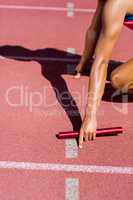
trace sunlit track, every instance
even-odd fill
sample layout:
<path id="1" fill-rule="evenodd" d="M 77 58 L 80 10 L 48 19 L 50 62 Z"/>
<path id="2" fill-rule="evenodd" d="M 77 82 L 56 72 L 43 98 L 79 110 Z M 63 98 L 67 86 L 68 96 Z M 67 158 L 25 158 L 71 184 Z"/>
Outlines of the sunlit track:
<path id="1" fill-rule="evenodd" d="M 42 6 L 32 6 L 16 5 L 0 5 L 0 9 L 4 9 L 19 10 L 30 10 L 45 11 L 59 11 L 63 12 L 68 10 L 68 8 L 66 7 L 54 7 L 50 6 L 52 7 Z M 78 8 L 74 8 L 75 13 L 76 12 L 87 13 L 94 13 L 95 11 L 95 9 Z"/>
<path id="2" fill-rule="evenodd" d="M 56 137 L 59 132 L 65 132 L 79 130 L 84 114 L 90 80 L 90 72 L 94 59 L 88 59 L 85 65 L 82 75 L 79 79 L 74 79 L 75 70 L 81 58 L 84 46 L 84 42 L 86 31 L 91 23 L 93 15 L 96 10 L 97 0 L 83 1 L 59 1 L 40 0 L 6 1 L 2 0 L 0 3 L 0 10 L 1 16 L 0 20 L 1 26 L 0 65 L 0 86 L 1 84 L 0 97 L 1 108 L 0 121 L 1 136 L 0 145 L 1 149 L 0 166 L 0 192 L 2 200 L 12 199 L 53 200 L 86 200 L 91 199 L 95 200 L 104 199 L 108 200 L 113 199 L 125 199 L 132 200 L 133 161 L 132 156 L 133 148 L 132 141 L 133 137 L 132 132 L 132 122 L 133 114 L 132 110 L 133 102 L 130 98 L 130 95 L 117 94 L 112 87 L 110 80 L 110 74 L 115 67 L 131 58 L 133 49 L 131 44 L 132 34 L 128 28 L 123 25 L 123 31 L 109 63 L 109 71 L 106 84 L 106 89 L 97 116 L 98 128 L 107 128 L 117 126 L 122 126 L 125 132 L 119 136 L 103 137 L 99 137 L 95 141 L 84 143 L 82 150 L 78 148 L 78 139 L 68 139 L 60 140 Z M 123 97 L 127 99 L 126 103 L 122 104 Z"/>

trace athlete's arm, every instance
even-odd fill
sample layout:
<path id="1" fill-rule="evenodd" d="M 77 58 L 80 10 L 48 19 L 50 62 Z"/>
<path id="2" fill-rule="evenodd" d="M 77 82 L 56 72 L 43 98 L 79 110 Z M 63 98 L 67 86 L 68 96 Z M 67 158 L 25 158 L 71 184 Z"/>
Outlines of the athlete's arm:
<path id="1" fill-rule="evenodd" d="M 87 61 L 89 59 L 93 57 L 91 56 L 93 56 L 96 45 L 101 29 L 101 23 L 102 13 L 104 5 L 104 1 L 99 0 L 98 3 L 95 13 L 92 19 L 91 24 L 87 30 L 86 32 L 85 39 L 85 43 L 82 57 L 78 66 L 77 67 L 77 71 L 80 71 L 81 69 Z"/>
<path id="2" fill-rule="evenodd" d="M 89 85 L 89 91 L 87 105 L 86 111 L 83 123 L 81 127 L 79 142 L 81 146 L 82 144 L 84 136 L 87 142 L 88 140 L 89 139 L 95 139 L 96 133 L 96 113 L 102 97 L 104 91 L 107 72 L 108 63 L 111 57 L 112 51 L 118 39 L 122 29 L 123 25 L 123 23 L 127 8 L 126 7 L 126 2 L 123 0 L 108 0 L 105 5 L 104 7 L 102 19 L 102 29 L 96 48 L 95 53 L 95 57 L 90 76 Z"/>

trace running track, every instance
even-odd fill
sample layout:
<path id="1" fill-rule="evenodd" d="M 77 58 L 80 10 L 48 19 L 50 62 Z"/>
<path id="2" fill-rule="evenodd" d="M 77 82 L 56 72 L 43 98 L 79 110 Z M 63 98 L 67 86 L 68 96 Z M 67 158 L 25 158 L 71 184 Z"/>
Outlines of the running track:
<path id="1" fill-rule="evenodd" d="M 133 200 L 133 194 L 132 190 L 133 186 L 133 126 L 132 122 L 133 116 L 133 101 L 131 96 L 128 96 L 128 103 L 123 104 L 119 101 L 111 103 L 108 96 L 109 90 L 103 99 L 98 115 L 98 127 L 124 126 L 125 131 L 123 135 L 116 137 L 107 137 L 97 138 L 96 141 L 85 144 L 83 150 L 78 150 L 75 140 L 58 141 L 54 135 L 60 131 L 65 131 L 72 130 L 81 120 L 77 110 L 78 109 L 82 117 L 83 115 L 86 100 L 88 77 L 83 75 L 80 80 L 75 80 L 71 73 L 80 57 L 83 47 L 84 36 L 86 29 L 89 24 L 95 9 L 95 3 L 75 0 L 68 2 L 57 0 L 56 1 L 40 0 L 6 1 L 0 0 L 0 25 L 1 29 L 0 36 L 0 83 L 1 87 L 0 92 L 0 103 L 1 107 L 0 118 L 0 199 L 5 200 L 43 200 L 102 200 L 122 199 Z M 131 58 L 133 50 L 132 41 L 132 32 L 123 26 L 123 31 L 113 54 L 112 60 L 117 61 L 125 61 Z M 76 104 L 76 106 L 70 106 L 70 101 Z M 68 105 L 67 110 L 64 105 Z"/>

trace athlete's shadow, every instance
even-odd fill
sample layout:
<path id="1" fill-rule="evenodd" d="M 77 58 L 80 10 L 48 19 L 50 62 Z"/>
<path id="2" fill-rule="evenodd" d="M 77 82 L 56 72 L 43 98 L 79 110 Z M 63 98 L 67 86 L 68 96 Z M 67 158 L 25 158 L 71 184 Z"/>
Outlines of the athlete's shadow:
<path id="1" fill-rule="evenodd" d="M 65 81 L 62 76 L 64 74 L 68 74 L 71 70 L 68 65 L 73 63 L 75 67 L 78 62 L 81 56 L 77 55 L 69 54 L 67 52 L 58 50 L 56 49 L 49 48 L 41 49 L 33 51 L 19 46 L 11 46 L 5 45 L 7 46 L 1 46 L 0 49 L 0 55 L 10 59 L 13 59 L 23 61 L 34 61 L 38 62 L 41 66 L 41 71 L 43 76 L 50 82 L 53 89 L 56 95 L 57 100 L 65 111 L 72 124 L 73 128 L 74 131 L 79 130 L 81 125 L 82 121 L 78 108 L 74 99 L 69 91 L 69 90 Z M 74 67 L 73 70 L 74 72 Z"/>
<path id="2" fill-rule="evenodd" d="M 79 130 L 82 122 L 80 114 L 77 106 L 75 101 L 70 93 L 66 83 L 62 76 L 64 74 L 73 74 L 74 70 L 74 68 L 79 61 L 81 55 L 77 55 L 69 54 L 66 52 L 61 50 L 50 48 L 41 49 L 33 51 L 20 46 L 10 46 L 6 45 L 0 47 L 0 55 L 8 58 L 23 61 L 34 61 L 38 62 L 41 66 L 42 71 L 42 75 L 48 80 L 49 80 L 54 91 L 56 95 L 56 97 L 58 101 L 67 114 L 72 124 L 73 128 L 73 130 Z M 123 95 L 120 94 L 113 89 L 110 83 L 107 83 L 103 97 L 103 101 L 123 102 Z M 108 75 L 107 79 L 110 80 L 110 75 L 113 70 L 118 66 L 122 63 L 121 62 L 111 61 L 110 62 L 108 69 Z M 93 61 L 87 63 L 85 69 L 84 67 L 83 75 L 87 75 L 87 77 L 90 73 L 91 65 Z M 128 95 L 128 100 L 127 98 L 125 99 L 129 102 L 133 102 L 133 95 Z M 67 64 L 73 64 L 73 67 L 69 68 Z M 78 84 L 80 80 L 77 80 L 77 84 Z"/>

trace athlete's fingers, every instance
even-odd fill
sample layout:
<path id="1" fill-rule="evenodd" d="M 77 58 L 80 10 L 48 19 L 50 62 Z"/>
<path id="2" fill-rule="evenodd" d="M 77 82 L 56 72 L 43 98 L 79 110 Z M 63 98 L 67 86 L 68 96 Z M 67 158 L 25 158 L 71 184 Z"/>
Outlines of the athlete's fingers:
<path id="1" fill-rule="evenodd" d="M 92 140 L 93 134 L 93 132 L 89 132 L 89 140 Z"/>
<path id="2" fill-rule="evenodd" d="M 79 148 L 82 148 L 84 136 L 84 131 L 81 127 L 80 131 L 79 140 Z"/>
<path id="3" fill-rule="evenodd" d="M 94 141 L 96 138 L 96 132 L 94 132 L 92 138 Z"/>

